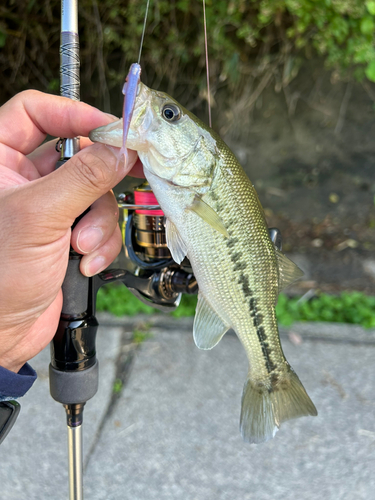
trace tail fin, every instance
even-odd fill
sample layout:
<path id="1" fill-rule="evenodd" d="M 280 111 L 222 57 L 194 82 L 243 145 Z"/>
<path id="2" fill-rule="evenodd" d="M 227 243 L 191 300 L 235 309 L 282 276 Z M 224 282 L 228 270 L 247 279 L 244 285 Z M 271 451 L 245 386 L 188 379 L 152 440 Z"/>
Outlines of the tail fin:
<path id="1" fill-rule="evenodd" d="M 309 415 L 313 416 L 317 416 L 317 410 L 309 397 L 295 372 L 288 366 L 288 371 L 280 376 L 277 380 L 257 381 L 253 380 L 249 377 L 245 384 L 242 397 L 242 404 L 240 422 L 241 433 L 245 441 L 252 443 L 258 443 L 266 441 L 274 437 L 281 423 L 291 419 Z"/>

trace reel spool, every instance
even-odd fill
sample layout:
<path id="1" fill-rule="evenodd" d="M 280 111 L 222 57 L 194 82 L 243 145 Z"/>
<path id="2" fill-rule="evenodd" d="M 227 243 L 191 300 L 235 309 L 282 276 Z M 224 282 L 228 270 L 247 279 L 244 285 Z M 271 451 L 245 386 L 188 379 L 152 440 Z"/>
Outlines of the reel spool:
<path id="1" fill-rule="evenodd" d="M 171 259 L 171 255 L 166 243 L 165 222 L 165 216 L 161 209 L 156 210 L 144 209 L 136 209 L 134 217 L 134 225 L 135 231 L 134 235 L 137 245 L 141 248 L 145 262 L 152 262 L 165 259 Z M 145 206 L 154 206 L 159 205 L 154 195 L 148 182 L 144 182 L 143 184 L 134 190 L 134 201 L 136 205 Z"/>

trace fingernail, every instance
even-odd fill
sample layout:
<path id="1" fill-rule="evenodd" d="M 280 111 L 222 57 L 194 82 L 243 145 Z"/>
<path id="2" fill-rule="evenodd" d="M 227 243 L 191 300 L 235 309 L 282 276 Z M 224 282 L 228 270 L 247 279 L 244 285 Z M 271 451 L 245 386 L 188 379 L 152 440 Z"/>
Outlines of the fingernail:
<path id="1" fill-rule="evenodd" d="M 89 277 L 99 273 L 107 267 L 107 263 L 105 257 L 99 255 L 94 258 L 87 263 L 85 267 L 85 275 Z"/>
<path id="2" fill-rule="evenodd" d="M 90 252 L 94 250 L 99 244 L 102 241 L 104 234 L 101 228 L 97 227 L 89 227 L 81 230 L 77 238 L 77 246 L 80 252 L 85 254 Z"/>
<path id="3" fill-rule="evenodd" d="M 106 115 L 114 121 L 116 121 L 120 119 L 114 115 L 109 113 L 105 113 Z"/>

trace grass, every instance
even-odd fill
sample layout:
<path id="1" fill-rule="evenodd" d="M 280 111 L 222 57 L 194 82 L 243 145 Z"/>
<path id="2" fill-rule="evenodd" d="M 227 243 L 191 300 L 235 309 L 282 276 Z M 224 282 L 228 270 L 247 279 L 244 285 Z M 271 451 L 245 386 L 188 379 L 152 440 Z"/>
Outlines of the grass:
<path id="1" fill-rule="evenodd" d="M 150 325 L 151 324 L 146 324 L 143 329 L 139 328 L 140 329 L 135 329 L 133 333 L 133 342 L 136 344 L 140 344 L 149 339 L 153 337 L 153 334 L 149 331 Z"/>
<path id="2" fill-rule="evenodd" d="M 360 325 L 366 328 L 375 328 L 375 297 L 358 292 L 345 292 L 338 296 L 321 293 L 312 299 L 304 301 L 299 298 L 289 298 L 284 294 L 280 294 L 276 308 L 279 323 L 288 327 L 296 321 L 318 321 L 347 323 Z M 115 284 L 103 287 L 98 293 L 97 306 L 98 311 L 107 311 L 117 316 L 131 316 L 142 313 L 147 314 L 158 313 L 156 309 L 145 305 L 132 295 L 130 291 L 122 285 Z M 175 317 L 194 316 L 197 298 L 193 296 L 183 295 L 180 306 L 170 315 Z M 138 341 L 142 342 L 148 334 L 142 331 Z"/>
<path id="3" fill-rule="evenodd" d="M 111 285 L 106 285 L 99 290 L 97 297 L 97 311 L 107 311 L 118 317 L 125 316 L 133 316 L 139 314 L 151 314 L 155 312 L 154 308 L 147 306 L 140 301 L 122 284 L 115 284 Z"/>
<path id="4" fill-rule="evenodd" d="M 132 294 L 124 285 L 118 284 L 113 284 L 102 287 L 99 291 L 97 297 L 97 310 L 110 312 L 116 316 L 133 316 L 139 314 L 148 314 L 159 313 L 160 311 L 150 306 L 145 305 Z M 196 296 L 183 295 L 180 305 L 171 315 L 175 317 L 190 316 L 194 316 L 197 299 Z"/>
<path id="5" fill-rule="evenodd" d="M 289 326 L 296 321 L 318 321 L 347 323 L 360 325 L 366 328 L 370 328 L 375 327 L 375 297 L 366 295 L 359 292 L 345 292 L 338 296 L 325 294 L 321 294 L 309 301 L 304 301 L 297 298 L 289 298 L 283 294 L 280 295 L 276 308 L 277 316 L 279 321 L 282 325 Z"/>
<path id="6" fill-rule="evenodd" d="M 122 391 L 123 385 L 123 381 L 122 383 L 121 379 L 116 379 L 113 385 L 113 392 L 114 394 L 118 394 Z"/>

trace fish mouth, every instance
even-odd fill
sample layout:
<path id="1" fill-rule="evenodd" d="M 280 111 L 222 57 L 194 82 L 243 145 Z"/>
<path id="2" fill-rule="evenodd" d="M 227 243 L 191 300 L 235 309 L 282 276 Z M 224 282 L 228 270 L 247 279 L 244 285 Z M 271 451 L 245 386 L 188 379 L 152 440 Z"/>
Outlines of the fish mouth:
<path id="1" fill-rule="evenodd" d="M 117 147 L 122 147 L 123 124 L 123 120 L 119 119 L 109 124 L 102 126 L 90 131 L 89 135 L 89 139 L 93 142 L 97 142 Z"/>
<path id="2" fill-rule="evenodd" d="M 107 125 L 96 128 L 89 133 L 89 139 L 93 142 L 100 143 L 120 148 L 122 147 L 123 133 L 123 118 Z M 147 131 L 149 124 L 143 124 L 140 128 L 135 131 L 131 126 L 129 130 L 126 144 L 126 148 L 138 151 L 147 151 L 147 145 L 146 141 L 141 139 L 142 135 Z"/>
<path id="3" fill-rule="evenodd" d="M 145 137 L 155 121 L 151 110 L 148 105 L 150 89 L 140 82 L 138 86 L 137 99 L 129 129 L 126 144 L 127 148 L 138 151 L 147 151 L 147 142 L 141 137 Z M 109 124 L 96 128 L 89 133 L 89 137 L 91 141 L 105 144 L 121 148 L 123 137 L 123 119 L 121 118 Z"/>

